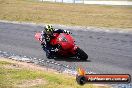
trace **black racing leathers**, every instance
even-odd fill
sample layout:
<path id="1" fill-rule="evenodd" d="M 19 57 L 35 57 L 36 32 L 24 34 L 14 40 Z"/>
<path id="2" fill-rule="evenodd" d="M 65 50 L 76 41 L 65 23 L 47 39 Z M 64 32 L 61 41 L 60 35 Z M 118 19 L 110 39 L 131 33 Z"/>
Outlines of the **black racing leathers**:
<path id="1" fill-rule="evenodd" d="M 52 35 L 48 35 L 43 31 L 42 30 L 41 37 L 42 45 L 45 45 L 45 49 L 46 53 L 55 54 L 53 53 L 57 52 L 57 47 L 59 46 L 55 45 L 57 46 L 53 46 L 50 44 L 50 40 L 55 37 L 53 35 L 52 33 Z M 70 34 L 70 32 L 66 30 L 60 29 L 56 29 L 52 32 L 55 33 L 63 33 Z"/>

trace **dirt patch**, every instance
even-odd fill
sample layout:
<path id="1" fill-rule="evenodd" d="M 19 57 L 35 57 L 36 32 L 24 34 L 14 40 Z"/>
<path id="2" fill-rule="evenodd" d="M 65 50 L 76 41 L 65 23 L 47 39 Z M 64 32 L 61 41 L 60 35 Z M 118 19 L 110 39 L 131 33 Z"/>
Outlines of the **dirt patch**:
<path id="1" fill-rule="evenodd" d="M 16 86 L 20 88 L 25 88 L 39 85 L 43 84 L 43 85 L 47 83 L 45 80 L 41 79 L 37 79 L 33 80 L 24 80 L 18 84 Z"/>
<path id="2" fill-rule="evenodd" d="M 1 58 L 0 57 L 0 61 L 4 61 L 12 63 L 11 65 L 5 65 L 4 67 L 6 68 L 19 69 L 25 68 L 31 70 L 40 71 L 46 71 L 55 73 L 59 73 L 53 69 L 42 67 L 38 65 L 32 64 L 34 63 L 29 63 L 17 61 L 9 59 Z M 27 68 L 27 67 L 28 67 L 29 68 Z"/>
<path id="3" fill-rule="evenodd" d="M 4 65 L 3 67 L 7 69 L 23 69 L 17 64 L 13 64 L 9 65 Z"/>

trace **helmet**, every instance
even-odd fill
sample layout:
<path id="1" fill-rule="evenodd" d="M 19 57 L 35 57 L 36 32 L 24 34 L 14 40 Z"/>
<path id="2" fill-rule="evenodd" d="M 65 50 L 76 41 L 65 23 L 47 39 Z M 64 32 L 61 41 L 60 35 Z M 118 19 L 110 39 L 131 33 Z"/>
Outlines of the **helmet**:
<path id="1" fill-rule="evenodd" d="M 46 25 L 44 28 L 45 33 L 49 33 L 47 34 L 52 33 L 53 33 L 54 29 L 52 25 Z"/>

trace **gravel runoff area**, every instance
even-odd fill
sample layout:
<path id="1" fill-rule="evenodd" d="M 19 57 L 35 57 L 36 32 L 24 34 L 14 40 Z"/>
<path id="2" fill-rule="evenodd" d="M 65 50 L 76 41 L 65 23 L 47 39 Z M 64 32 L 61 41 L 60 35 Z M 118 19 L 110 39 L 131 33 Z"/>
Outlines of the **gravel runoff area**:
<path id="1" fill-rule="evenodd" d="M 69 67 L 71 66 L 61 64 L 53 61 L 45 60 L 38 58 L 30 57 L 26 56 L 18 55 L 15 54 L 10 52 L 0 51 L 0 57 L 5 58 L 12 60 L 18 61 L 22 62 L 33 63 L 35 64 L 43 67 L 43 66 L 47 68 L 48 69 L 53 69 L 61 73 L 67 73 L 72 75 L 76 75 L 77 74 L 77 70 L 76 72 L 75 68 Z"/>

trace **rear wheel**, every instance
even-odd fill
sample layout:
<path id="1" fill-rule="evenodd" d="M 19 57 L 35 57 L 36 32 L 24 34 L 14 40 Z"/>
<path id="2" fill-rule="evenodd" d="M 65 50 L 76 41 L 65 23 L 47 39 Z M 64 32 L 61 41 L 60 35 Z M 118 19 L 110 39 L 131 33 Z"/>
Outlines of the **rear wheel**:
<path id="1" fill-rule="evenodd" d="M 81 60 L 87 60 L 88 58 L 88 56 L 82 49 L 78 48 L 77 49 L 76 57 Z"/>

